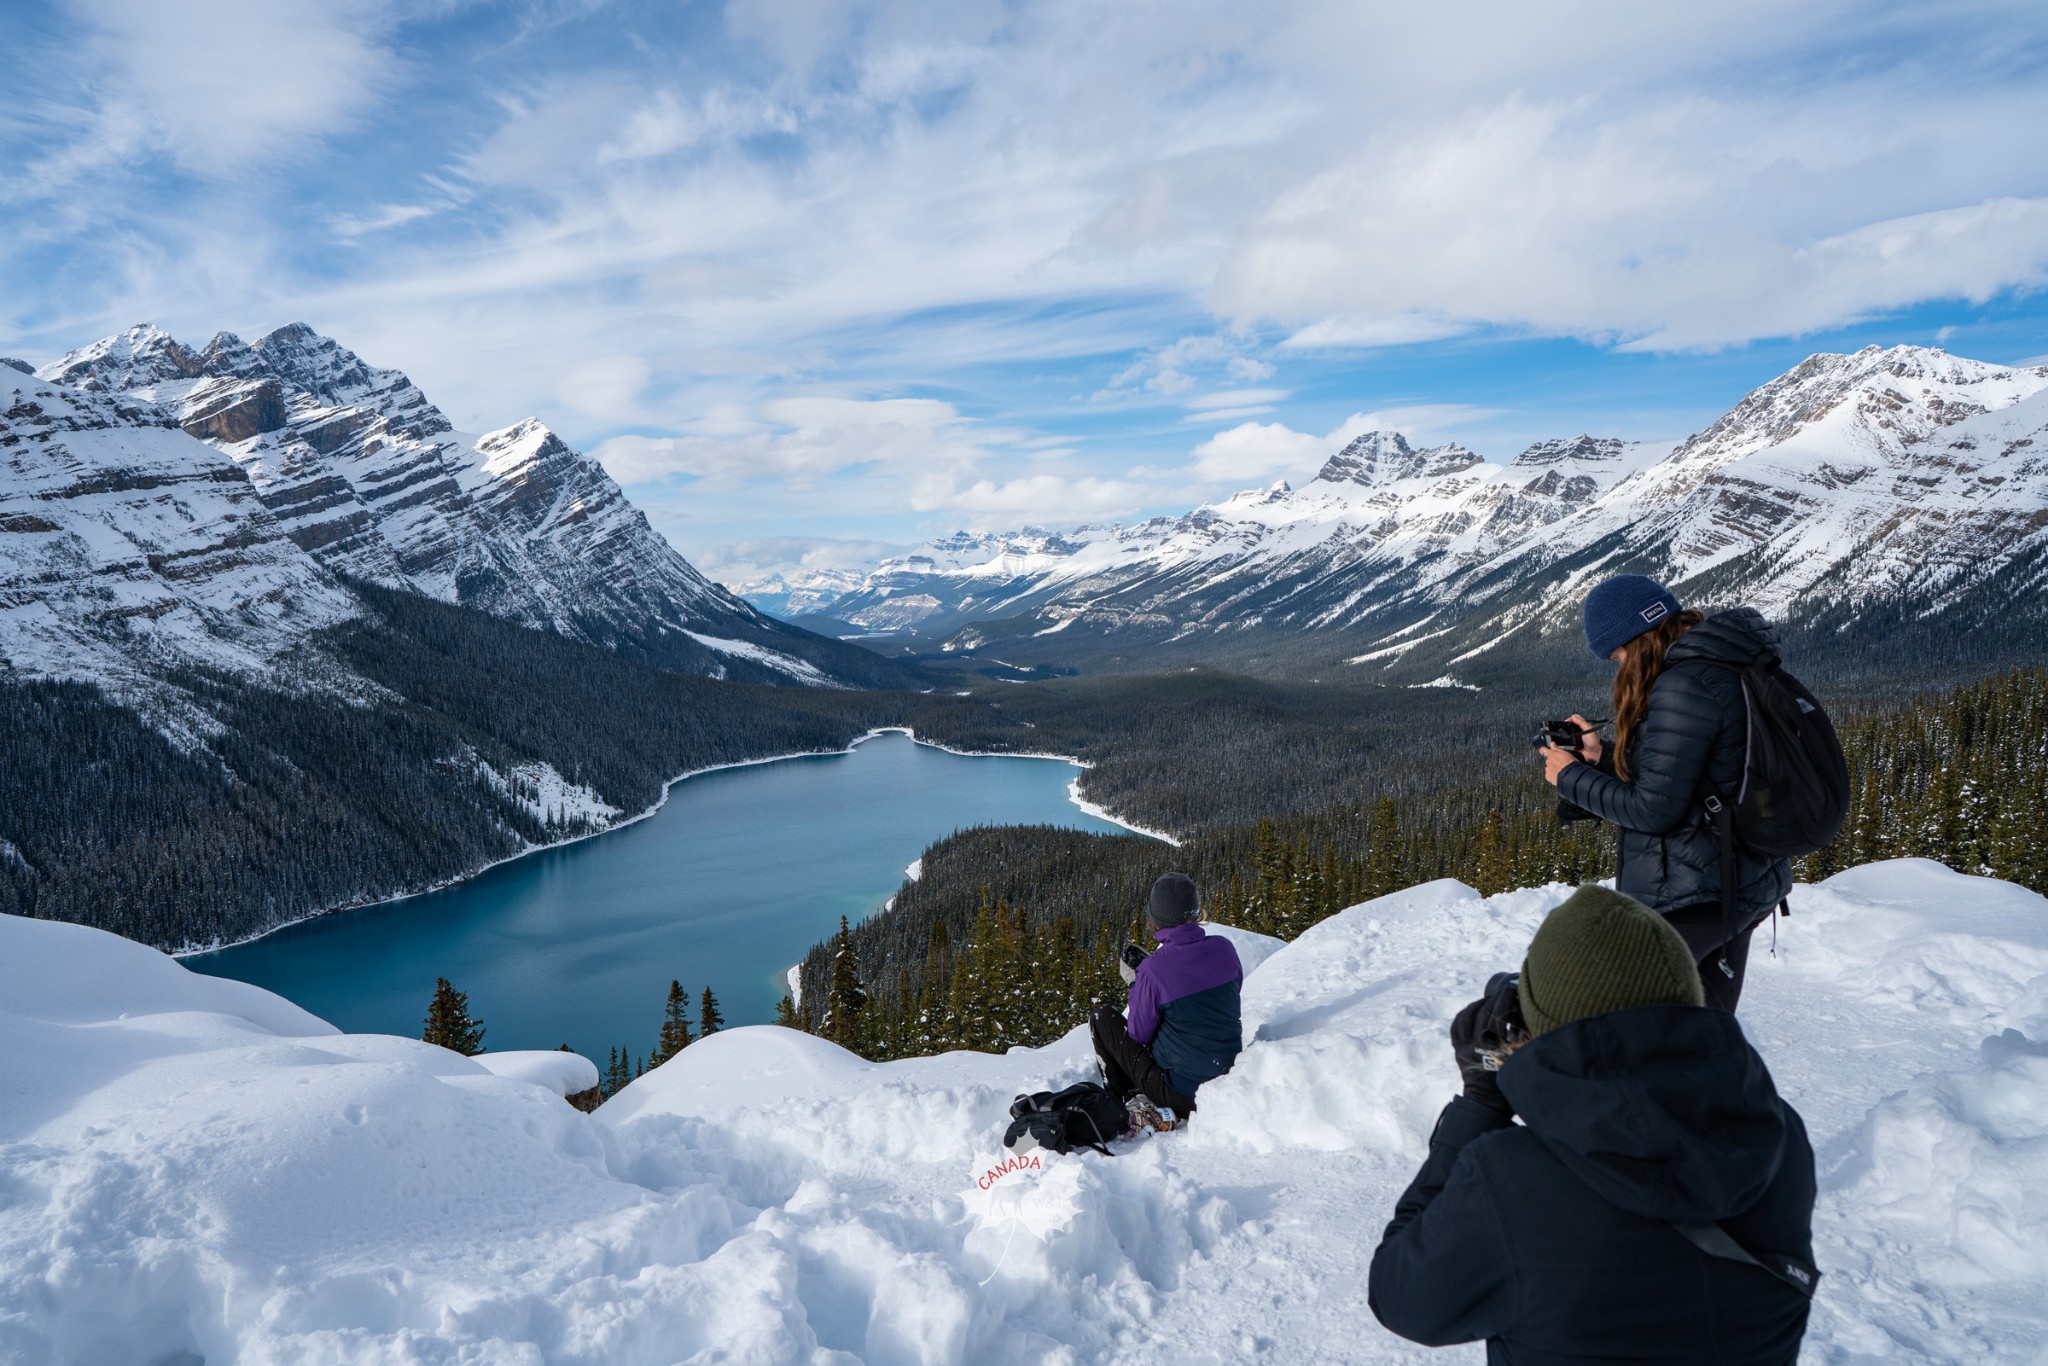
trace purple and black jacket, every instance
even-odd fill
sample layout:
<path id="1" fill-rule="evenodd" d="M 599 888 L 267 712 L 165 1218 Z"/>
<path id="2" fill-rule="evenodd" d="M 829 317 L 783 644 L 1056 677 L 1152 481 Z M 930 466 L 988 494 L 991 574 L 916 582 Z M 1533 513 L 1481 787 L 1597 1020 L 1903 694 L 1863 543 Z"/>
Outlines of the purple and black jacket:
<path id="1" fill-rule="evenodd" d="M 1191 1097 L 1202 1083 L 1229 1070 L 1242 1045 L 1240 998 L 1243 974 L 1234 946 L 1225 938 L 1207 935 L 1200 924 L 1190 923 L 1153 931 L 1160 947 L 1135 967 L 1127 1014 L 1129 1038 L 1147 1047 L 1175 1089 Z"/>

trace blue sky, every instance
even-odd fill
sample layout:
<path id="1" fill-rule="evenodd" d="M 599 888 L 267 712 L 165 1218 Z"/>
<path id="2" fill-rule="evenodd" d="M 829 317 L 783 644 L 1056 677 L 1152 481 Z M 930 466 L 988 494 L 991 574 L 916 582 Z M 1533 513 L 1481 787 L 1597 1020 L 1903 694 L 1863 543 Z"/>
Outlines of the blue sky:
<path id="1" fill-rule="evenodd" d="M 1919 342 L 2002 363 L 2048 355 L 2048 8 L 2036 3 L 1637 3 L 1089 2 L 380 3 L 376 0 L 8 0 L 0 15 L 0 351 L 40 361 L 140 320 L 194 341 L 302 320 L 418 380 L 463 428 L 485 431 L 533 413 L 606 463 L 682 550 L 728 580 L 795 563 L 829 565 L 954 528 L 1100 520 L 1174 510 L 1281 476 L 1301 482 L 1345 435 L 1378 424 L 1504 457 L 1547 435 L 1683 436 L 1812 351 Z"/>

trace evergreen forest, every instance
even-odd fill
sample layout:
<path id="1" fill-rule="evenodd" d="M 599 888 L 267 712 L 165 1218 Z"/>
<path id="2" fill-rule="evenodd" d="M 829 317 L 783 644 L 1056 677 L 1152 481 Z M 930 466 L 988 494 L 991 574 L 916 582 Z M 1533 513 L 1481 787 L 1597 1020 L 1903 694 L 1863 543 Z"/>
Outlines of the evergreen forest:
<path id="1" fill-rule="evenodd" d="M 1523 886 L 1592 880 L 1611 873 L 1612 833 L 1589 823 L 1560 824 L 1553 794 L 1526 759 L 1523 773 L 1475 780 L 1447 777 L 1435 791 L 1422 790 L 1207 830 L 1173 848 L 1153 839 L 1039 827 L 991 827 L 960 832 L 924 852 L 921 878 L 904 883 L 890 909 L 813 948 L 801 965 L 801 1003 L 785 1002 L 785 1019 L 878 1060 L 961 1047 L 989 1051 L 1051 1041 L 1081 1022 L 1095 1003 L 1123 1001 L 1114 956 L 1124 942 L 1143 943 L 1142 906 L 1151 881 L 1167 870 L 1187 871 L 1203 886 L 1211 919 L 1289 940 L 1345 906 L 1435 878 L 1454 877 L 1488 894 Z M 2048 670 L 2007 672 L 1934 696 L 1848 709 L 1839 720 L 1855 791 L 1841 835 L 1796 868 L 1800 881 L 1813 882 L 1856 863 L 1919 856 L 2048 892 Z"/>

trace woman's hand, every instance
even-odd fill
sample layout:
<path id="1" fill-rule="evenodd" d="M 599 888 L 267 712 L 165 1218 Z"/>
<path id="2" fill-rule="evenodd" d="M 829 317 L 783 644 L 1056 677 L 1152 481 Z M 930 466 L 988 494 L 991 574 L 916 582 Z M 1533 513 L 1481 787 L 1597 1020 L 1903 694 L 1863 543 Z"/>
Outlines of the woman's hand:
<path id="1" fill-rule="evenodd" d="M 1567 719 L 1582 732 L 1580 744 L 1580 757 L 1587 763 L 1597 765 L 1603 755 L 1604 747 L 1595 726 L 1580 714 L 1574 713 Z"/>
<path id="2" fill-rule="evenodd" d="M 1555 787 L 1561 774 L 1568 765 L 1578 761 L 1580 756 L 1572 751 L 1553 745 L 1546 745 L 1541 751 L 1545 766 L 1545 781 Z"/>

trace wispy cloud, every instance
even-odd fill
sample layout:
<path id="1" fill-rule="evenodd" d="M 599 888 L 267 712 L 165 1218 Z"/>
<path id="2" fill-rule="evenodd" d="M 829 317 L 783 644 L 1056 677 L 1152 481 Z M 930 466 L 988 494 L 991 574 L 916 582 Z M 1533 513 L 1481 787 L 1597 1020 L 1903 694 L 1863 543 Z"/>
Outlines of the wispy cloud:
<path id="1" fill-rule="evenodd" d="M 1339 413 L 1399 403 L 1388 423 L 1473 424 L 1486 361 L 1470 359 L 1451 388 L 1398 371 L 1400 356 L 1505 337 L 1670 355 L 1802 334 L 1933 301 L 2019 297 L 2048 279 L 2048 142 L 1993 131 L 2048 126 L 2048 10 L 2024 0 L 1921 5 L 1803 4 L 1495 6 L 1481 26 L 1460 6 L 1171 4 L 733 3 L 711 6 L 390 4 L 377 0 L 93 0 L 19 25 L 17 88 L 1 118 L 0 193 L 14 230 L 0 247 L 0 322 L 10 349 L 46 354 L 144 317 L 199 336 L 304 317 L 426 383 L 459 422 L 492 426 L 537 409 L 632 480 L 702 496 L 666 516 L 812 517 L 852 508 L 899 519 L 1096 513 L 1181 496 L 1154 468 L 1221 481 L 1303 471 L 1344 430 Z"/>

